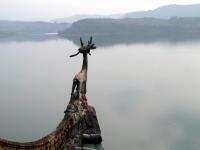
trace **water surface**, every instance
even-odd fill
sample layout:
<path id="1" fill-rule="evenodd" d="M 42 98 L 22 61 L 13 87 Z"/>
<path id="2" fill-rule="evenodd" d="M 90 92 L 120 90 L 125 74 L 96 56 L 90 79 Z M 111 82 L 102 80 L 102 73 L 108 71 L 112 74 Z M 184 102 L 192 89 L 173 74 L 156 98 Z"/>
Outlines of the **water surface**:
<path id="1" fill-rule="evenodd" d="M 88 87 L 88 99 L 90 104 L 95 106 L 102 132 L 104 148 L 108 150 L 129 150 L 133 149 L 142 150 L 196 150 L 200 148 L 199 142 L 200 136 L 200 100 L 200 95 L 199 91 L 200 87 L 200 43 L 189 43 L 169 44 L 171 43 L 125 44 L 106 47 L 100 47 L 92 53 L 92 57 L 89 57 Z M 64 115 L 63 111 L 68 103 L 71 89 L 72 80 L 75 74 L 80 70 L 82 61 L 81 55 L 70 59 L 68 56 L 72 54 L 79 48 L 70 41 L 57 39 L 39 42 L 14 42 L 0 43 L 0 137 L 17 141 L 28 141 L 35 140 L 44 136 L 54 130 Z"/>

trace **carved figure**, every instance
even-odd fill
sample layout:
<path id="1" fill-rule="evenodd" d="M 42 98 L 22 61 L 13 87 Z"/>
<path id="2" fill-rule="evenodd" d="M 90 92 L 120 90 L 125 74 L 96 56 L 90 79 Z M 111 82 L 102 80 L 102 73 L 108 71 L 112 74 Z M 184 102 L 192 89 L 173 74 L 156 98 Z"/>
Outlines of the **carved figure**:
<path id="1" fill-rule="evenodd" d="M 70 56 L 71 57 L 77 56 L 77 55 L 81 53 L 83 56 L 83 62 L 81 71 L 77 74 L 75 76 L 73 80 L 73 82 L 72 86 L 70 102 L 67 108 L 67 110 L 72 110 L 77 109 L 79 101 L 81 101 L 81 106 L 82 104 L 83 109 L 87 109 L 87 101 L 86 94 L 87 90 L 86 87 L 87 79 L 88 61 L 87 54 L 91 55 L 90 52 L 90 50 L 96 49 L 96 47 L 94 43 L 92 43 L 92 37 L 90 37 L 90 39 L 87 44 L 88 45 L 84 45 L 84 44 L 81 37 L 80 40 L 81 47 L 79 48 L 77 53 Z"/>

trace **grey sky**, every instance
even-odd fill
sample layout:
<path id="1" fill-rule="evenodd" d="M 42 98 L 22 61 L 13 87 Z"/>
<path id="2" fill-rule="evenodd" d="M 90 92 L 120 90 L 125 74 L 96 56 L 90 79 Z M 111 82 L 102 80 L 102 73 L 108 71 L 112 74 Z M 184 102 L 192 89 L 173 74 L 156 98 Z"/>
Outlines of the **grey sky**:
<path id="1" fill-rule="evenodd" d="M 11 20 L 50 20 L 56 18 L 60 18 L 70 16 L 76 14 L 109 14 L 126 12 L 142 10 L 149 10 L 163 5 L 174 4 L 189 4 L 200 3 L 200 1 L 198 0 L 0 0 L 0 19 Z"/>

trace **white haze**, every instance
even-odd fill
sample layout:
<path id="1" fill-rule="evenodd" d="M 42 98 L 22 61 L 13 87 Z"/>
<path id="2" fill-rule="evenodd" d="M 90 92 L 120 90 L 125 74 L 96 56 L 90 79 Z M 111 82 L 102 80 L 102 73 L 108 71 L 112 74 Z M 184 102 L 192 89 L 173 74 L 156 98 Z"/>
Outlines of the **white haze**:
<path id="1" fill-rule="evenodd" d="M 28 21 L 41 20 L 46 21 L 51 20 L 57 18 L 67 17 L 76 14 L 111 14 L 128 12 L 144 10 L 150 10 L 164 5 L 175 4 L 189 4 L 200 3 L 200 0 L 189 0 L 191 1 L 185 0 L 139 0 L 141 1 L 135 0 L 107 0 L 70 0 L 0 0 L 0 20 L 24 20 Z"/>

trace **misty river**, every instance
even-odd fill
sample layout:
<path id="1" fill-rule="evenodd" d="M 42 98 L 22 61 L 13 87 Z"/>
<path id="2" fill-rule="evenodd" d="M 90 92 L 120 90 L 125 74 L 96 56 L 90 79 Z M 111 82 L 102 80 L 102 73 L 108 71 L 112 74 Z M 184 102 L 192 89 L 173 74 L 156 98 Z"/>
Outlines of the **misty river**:
<path id="1" fill-rule="evenodd" d="M 102 131 L 103 143 L 105 150 L 198 150 L 200 147 L 200 82 L 200 43 L 196 42 L 173 43 L 152 42 L 154 43 L 143 43 L 123 44 L 104 47 L 97 47 L 97 49 L 91 52 L 93 56 L 89 56 L 89 66 L 87 90 L 87 95 L 89 104 L 95 106 L 100 126 Z M 0 137 L 7 139 L 21 142 L 25 142 L 39 139 L 54 130 L 63 117 L 66 106 L 68 104 L 71 90 L 72 80 L 75 74 L 80 71 L 82 63 L 82 59 L 81 55 L 69 59 L 69 55 L 74 54 L 79 47 L 72 42 L 64 39 L 52 39 L 52 40 L 32 42 L 31 41 L 21 42 L 0 42 Z"/>

